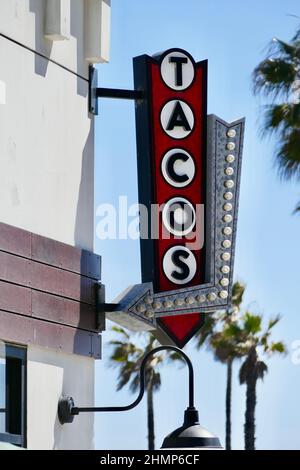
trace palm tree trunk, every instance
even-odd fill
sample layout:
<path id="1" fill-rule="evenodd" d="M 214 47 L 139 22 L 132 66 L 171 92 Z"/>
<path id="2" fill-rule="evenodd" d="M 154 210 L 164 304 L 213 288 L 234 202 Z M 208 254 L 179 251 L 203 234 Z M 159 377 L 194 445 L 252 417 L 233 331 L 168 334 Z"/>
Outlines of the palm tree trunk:
<path id="1" fill-rule="evenodd" d="M 227 362 L 227 374 L 226 395 L 226 450 L 231 450 L 231 406 L 232 384 L 232 367 L 233 361 L 230 357 Z"/>
<path id="2" fill-rule="evenodd" d="M 247 382 L 246 401 L 245 424 L 244 428 L 245 434 L 245 450 L 255 450 L 255 419 L 256 397 L 256 383 L 257 381 L 255 377 L 251 377 L 251 373 Z"/>
<path id="3" fill-rule="evenodd" d="M 154 414 L 153 393 L 153 386 L 150 379 L 148 386 L 147 384 L 147 414 L 148 436 L 148 449 L 150 450 L 154 450 L 155 448 L 155 444 L 154 423 Z"/>

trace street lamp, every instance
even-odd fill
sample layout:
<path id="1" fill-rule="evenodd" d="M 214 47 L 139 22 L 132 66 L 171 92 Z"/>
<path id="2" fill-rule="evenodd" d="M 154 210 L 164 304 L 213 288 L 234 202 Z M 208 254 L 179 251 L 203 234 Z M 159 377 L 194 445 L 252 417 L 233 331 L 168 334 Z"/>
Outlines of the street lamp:
<path id="1" fill-rule="evenodd" d="M 162 445 L 162 449 L 190 448 L 205 449 L 222 449 L 219 439 L 200 425 L 198 411 L 194 405 L 194 373 L 192 364 L 188 356 L 180 349 L 174 346 L 159 346 L 144 355 L 140 368 L 140 391 L 135 401 L 127 406 L 113 407 L 76 407 L 72 397 L 61 397 L 58 406 L 58 416 L 61 424 L 72 423 L 76 414 L 87 412 L 115 412 L 131 410 L 139 404 L 144 396 L 145 388 L 146 366 L 148 359 L 158 352 L 165 350 L 170 350 L 175 352 L 181 356 L 185 361 L 189 370 L 189 405 L 185 411 L 183 425 L 172 432 L 165 438 Z"/>

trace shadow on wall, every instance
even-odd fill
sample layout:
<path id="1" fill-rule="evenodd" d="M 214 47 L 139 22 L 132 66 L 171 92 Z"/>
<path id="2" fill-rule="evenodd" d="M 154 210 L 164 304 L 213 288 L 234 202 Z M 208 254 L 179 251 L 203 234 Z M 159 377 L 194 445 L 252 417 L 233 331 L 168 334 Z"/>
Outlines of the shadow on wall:
<path id="1" fill-rule="evenodd" d="M 85 0 L 71 0 L 70 25 L 70 34 L 76 39 L 77 47 L 76 68 L 72 71 L 78 75 L 77 80 L 77 92 L 80 96 L 87 97 L 88 91 L 86 86 L 86 82 L 88 79 L 88 65 L 85 61 L 84 56 L 84 4 Z M 47 0 L 29 0 L 29 8 L 31 12 L 35 14 L 35 50 L 47 57 L 50 57 L 53 45 L 53 41 L 49 40 L 44 36 L 44 32 L 46 8 L 46 4 Z M 45 61 L 41 61 L 39 56 L 36 55 L 35 60 L 35 73 L 44 77 L 46 76 L 49 61 L 45 57 Z"/>
<path id="2" fill-rule="evenodd" d="M 29 8 L 31 12 L 35 14 L 35 50 L 48 57 L 50 57 L 52 49 L 53 42 L 44 37 L 44 32 L 45 16 L 46 0 L 29 0 Z M 44 77 L 46 76 L 49 61 L 45 60 L 40 60 L 39 56 L 35 54 L 35 73 Z"/>
<path id="3" fill-rule="evenodd" d="M 82 152 L 82 158 L 81 177 L 78 195 L 77 209 L 76 213 L 75 230 L 74 236 L 75 246 L 93 251 L 94 241 L 94 124 L 92 119 L 90 122 L 90 130 Z"/>
<path id="4" fill-rule="evenodd" d="M 92 249 L 94 236 L 93 232 L 94 204 L 94 158 L 93 143 L 94 139 L 93 120 L 91 120 L 89 133 L 82 154 L 82 162 L 81 179 L 78 197 L 76 220 L 74 237 L 75 245 L 83 248 Z M 46 0 L 29 0 L 30 11 L 35 14 L 35 49 L 41 53 L 49 56 L 51 53 L 53 42 L 48 40 L 44 36 L 44 29 Z M 71 0 L 71 35 L 77 38 L 77 63 L 81 65 L 84 55 L 84 43 L 83 39 L 84 27 L 84 0 Z M 45 77 L 47 72 L 49 61 L 45 58 L 35 55 L 35 72 L 39 75 Z M 80 77 L 77 77 L 77 92 L 80 96 L 87 97 L 88 93 L 88 81 Z"/>
<path id="5" fill-rule="evenodd" d="M 53 433 L 54 437 L 54 441 L 52 450 L 62 449 L 62 427 L 59 421 L 58 416 L 57 414 L 56 416 Z"/>
<path id="6" fill-rule="evenodd" d="M 94 252 L 94 240 L 94 123 L 91 118 L 89 133 L 82 152 L 82 157 L 81 178 L 79 187 L 74 236 L 75 246 Z M 98 281 L 101 281 L 101 259 L 93 254 L 91 255 L 86 251 L 82 251 L 81 258 L 81 275 L 82 273 L 80 288 L 81 292 L 80 315 L 80 321 L 79 328 L 91 330 L 95 330 L 90 334 L 90 352 L 93 356 L 97 350 L 101 350 L 101 333 L 97 340 L 96 337 L 98 322 L 96 304 L 96 294 Z M 91 308 L 94 321 L 94 325 L 86 324 L 87 307 L 85 300 L 90 293 L 95 303 Z M 77 330 L 74 339 L 73 350 L 79 352 L 82 348 L 84 343 L 86 348 L 87 336 L 83 338 L 80 330 Z M 86 282 L 88 276 L 92 282 L 92 292 L 87 293 L 87 284 L 90 290 L 90 284 Z M 105 321 L 103 321 L 101 326 L 105 329 Z M 94 343 L 98 341 L 98 346 Z"/>
<path id="7" fill-rule="evenodd" d="M 72 36 L 77 38 L 77 66 L 79 75 L 87 76 L 88 72 L 88 65 L 85 61 L 84 44 L 84 4 L 86 0 L 71 0 L 71 9 L 70 28 L 70 32 Z M 77 92 L 80 96 L 87 97 L 88 92 L 86 88 L 85 83 L 82 79 L 78 78 L 77 81 Z"/>

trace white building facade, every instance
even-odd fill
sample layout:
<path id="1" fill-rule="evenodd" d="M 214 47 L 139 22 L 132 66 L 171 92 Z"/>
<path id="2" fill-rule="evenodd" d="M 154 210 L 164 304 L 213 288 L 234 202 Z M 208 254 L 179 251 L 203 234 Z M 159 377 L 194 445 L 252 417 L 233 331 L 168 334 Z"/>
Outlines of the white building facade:
<path id="1" fill-rule="evenodd" d="M 94 363 L 101 355 L 100 337 L 94 292 L 101 278 L 101 259 L 93 252 L 94 224 L 94 121 L 88 110 L 89 64 L 109 61 L 110 0 L 1 0 L 0 6 L 0 299 L 0 440 L 25 446 L 30 449 L 93 449 L 93 414 L 81 414 L 72 425 L 60 425 L 57 415 L 57 405 L 60 395 L 72 395 L 78 403 L 89 405 L 94 403 Z"/>

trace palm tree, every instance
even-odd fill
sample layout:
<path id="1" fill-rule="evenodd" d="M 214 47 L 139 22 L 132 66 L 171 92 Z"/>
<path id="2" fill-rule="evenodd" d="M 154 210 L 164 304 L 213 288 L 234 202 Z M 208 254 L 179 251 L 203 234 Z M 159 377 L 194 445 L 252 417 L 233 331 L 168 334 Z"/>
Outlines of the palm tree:
<path id="1" fill-rule="evenodd" d="M 145 348 L 142 348 L 130 340 L 130 335 L 123 329 L 116 326 L 111 329 L 120 336 L 121 340 L 113 340 L 109 342 L 113 348 L 109 360 L 110 366 L 119 368 L 119 373 L 118 377 L 117 390 L 121 389 L 128 384 L 132 393 L 135 393 L 139 387 L 139 373 L 142 360 L 144 355 L 155 347 L 155 343 L 156 339 L 149 333 L 144 334 L 147 342 Z M 146 373 L 147 412 L 148 440 L 148 450 L 155 450 L 154 412 L 153 393 L 160 389 L 161 383 L 160 373 L 155 370 L 158 365 L 162 363 L 163 359 L 163 354 L 158 354 L 147 362 L 145 373 Z"/>
<path id="2" fill-rule="evenodd" d="M 276 342 L 270 341 L 271 329 L 281 320 L 279 315 L 269 321 L 266 330 L 262 332 L 262 316 L 246 312 L 242 320 L 240 335 L 244 337 L 244 348 L 246 352 L 246 358 L 240 369 L 239 375 L 240 383 L 246 385 L 246 405 L 244 430 L 245 438 L 245 450 L 255 450 L 255 410 L 257 401 L 256 392 L 256 387 L 258 379 L 263 379 L 268 370 L 267 364 L 259 358 L 259 350 L 270 356 L 276 353 L 283 354 L 287 349 L 282 341 Z"/>
<path id="3" fill-rule="evenodd" d="M 225 401 L 226 405 L 226 449 L 231 450 L 231 408 L 232 386 L 232 373 L 233 363 L 236 358 L 240 358 L 243 353 L 242 342 L 242 337 L 240 337 L 240 329 L 238 326 L 238 315 L 242 303 L 245 290 L 245 285 L 241 283 L 237 282 L 233 284 L 232 303 L 233 307 L 231 311 L 221 312 L 207 316 L 206 320 L 204 325 L 197 335 L 197 341 L 196 346 L 198 350 L 206 341 L 213 351 L 216 360 L 226 365 L 227 369 L 226 390 L 226 397 Z"/>
<path id="4" fill-rule="evenodd" d="M 264 95 L 271 99 L 271 103 L 267 106 L 262 127 L 263 135 L 268 134 L 276 133 L 279 138 L 276 154 L 277 163 L 281 175 L 287 178 L 295 177 L 300 178 L 300 27 L 297 32 L 290 42 L 285 42 L 275 37 L 271 43 L 267 57 L 256 67 L 253 73 L 253 77 L 254 93 Z M 296 210 L 300 210 L 299 206 Z"/>

